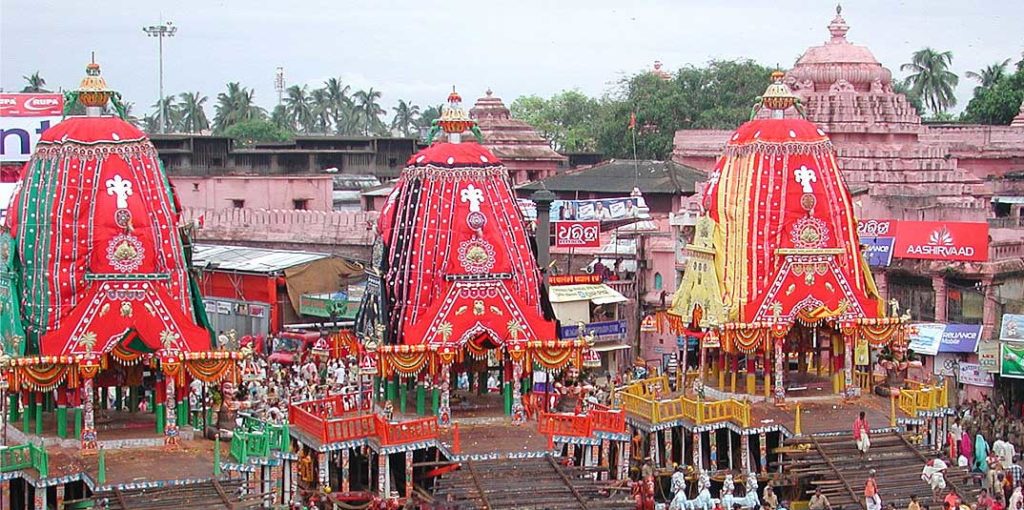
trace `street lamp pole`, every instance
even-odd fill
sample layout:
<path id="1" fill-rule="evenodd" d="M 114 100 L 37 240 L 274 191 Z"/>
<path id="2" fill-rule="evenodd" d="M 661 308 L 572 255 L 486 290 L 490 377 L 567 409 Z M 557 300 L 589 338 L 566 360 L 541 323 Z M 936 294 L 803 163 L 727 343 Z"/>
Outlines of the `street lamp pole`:
<path id="1" fill-rule="evenodd" d="M 143 31 L 150 37 L 155 37 L 158 39 L 159 57 L 159 97 L 158 101 L 159 113 L 159 133 L 164 133 L 166 129 L 165 111 L 167 106 L 164 102 L 163 73 L 163 39 L 166 37 L 173 37 L 177 31 L 177 27 L 172 24 L 174 23 L 169 21 L 161 24 L 143 27 Z"/>

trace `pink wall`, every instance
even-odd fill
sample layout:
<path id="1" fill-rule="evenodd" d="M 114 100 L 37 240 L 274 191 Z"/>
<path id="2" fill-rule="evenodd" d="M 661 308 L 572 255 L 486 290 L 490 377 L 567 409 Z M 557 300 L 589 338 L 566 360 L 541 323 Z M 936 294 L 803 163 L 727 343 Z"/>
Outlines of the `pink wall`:
<path id="1" fill-rule="evenodd" d="M 232 200 L 244 200 L 244 209 L 295 210 L 294 200 L 307 199 L 307 210 L 328 211 L 333 210 L 333 181 L 330 175 L 307 175 L 305 176 L 228 176 L 204 177 L 172 176 L 171 180 L 177 191 L 177 195 L 182 206 L 186 208 L 219 209 L 229 209 L 233 207 Z"/>

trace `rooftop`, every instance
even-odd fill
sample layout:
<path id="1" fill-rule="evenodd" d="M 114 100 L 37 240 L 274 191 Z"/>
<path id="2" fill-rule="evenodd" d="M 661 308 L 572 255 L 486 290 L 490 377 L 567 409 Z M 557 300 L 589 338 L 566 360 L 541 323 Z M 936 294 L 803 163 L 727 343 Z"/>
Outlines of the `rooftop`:
<path id="1" fill-rule="evenodd" d="M 483 145 L 489 149 L 504 162 L 518 159 L 525 160 L 565 162 L 567 158 L 553 150 L 548 142 L 529 124 L 521 120 L 512 118 L 510 111 L 498 97 L 493 96 L 492 91 L 488 90 L 485 97 L 479 98 L 469 112 L 470 117 L 476 120 L 484 138 Z"/>
<path id="2" fill-rule="evenodd" d="M 196 244 L 193 248 L 193 265 L 197 268 L 206 268 L 219 270 L 266 274 L 279 272 L 289 268 L 329 257 L 330 254 L 284 250 L 279 250 L 232 246 Z"/>
<path id="3" fill-rule="evenodd" d="M 693 194 L 697 183 L 706 179 L 704 173 L 694 168 L 669 161 L 639 160 L 641 161 L 612 159 L 591 167 L 578 169 L 553 176 L 538 182 L 520 186 L 519 189 L 531 191 L 540 189 L 541 184 L 552 192 L 560 192 L 584 190 L 593 190 L 607 193 L 628 195 L 636 185 L 645 194 Z"/>

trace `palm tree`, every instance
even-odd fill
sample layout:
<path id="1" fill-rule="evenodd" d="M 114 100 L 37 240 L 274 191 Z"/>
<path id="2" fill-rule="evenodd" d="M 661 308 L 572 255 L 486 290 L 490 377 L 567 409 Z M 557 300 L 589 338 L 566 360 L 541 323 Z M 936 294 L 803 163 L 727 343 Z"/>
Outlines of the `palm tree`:
<path id="1" fill-rule="evenodd" d="M 392 131 L 396 131 L 400 133 L 405 137 L 410 137 L 412 129 L 416 125 L 416 121 L 419 115 L 419 106 L 410 103 L 404 100 L 399 100 L 398 105 L 393 108 L 394 116 L 390 126 Z"/>
<path id="2" fill-rule="evenodd" d="M 157 133 L 159 130 L 159 119 L 158 115 L 145 115 L 140 121 L 139 125 L 145 132 L 150 133 Z"/>
<path id="3" fill-rule="evenodd" d="M 416 126 L 421 129 L 429 129 L 432 125 L 433 121 L 440 117 L 443 105 L 440 104 L 435 106 L 430 106 L 423 110 L 416 122 Z"/>
<path id="4" fill-rule="evenodd" d="M 157 101 L 151 106 L 154 109 L 153 116 L 157 118 L 158 129 L 157 132 L 161 132 L 159 129 L 160 115 L 162 109 L 163 112 L 163 132 L 176 132 L 181 131 L 181 112 L 180 105 L 177 104 L 175 96 L 171 95 Z"/>
<path id="5" fill-rule="evenodd" d="M 214 127 L 215 131 L 220 132 L 237 122 L 265 118 L 266 114 L 265 110 L 254 103 L 254 91 L 242 86 L 237 82 L 229 82 L 227 86 L 227 91 L 218 94 L 215 110 Z"/>
<path id="6" fill-rule="evenodd" d="M 199 92 L 186 92 L 179 95 L 180 99 L 178 106 L 182 130 L 189 133 L 198 133 L 203 131 L 209 129 L 209 122 L 204 109 L 204 105 L 207 101 L 209 97 L 201 95 Z"/>
<path id="7" fill-rule="evenodd" d="M 290 132 L 294 132 L 295 128 L 289 117 L 287 109 L 283 104 L 279 104 L 274 108 L 270 118 L 271 123 L 283 130 Z"/>
<path id="8" fill-rule="evenodd" d="M 327 92 L 325 88 L 319 88 L 312 91 L 310 98 L 312 107 L 313 123 L 316 131 L 325 135 L 330 131 L 332 119 L 331 110 L 331 104 Z"/>
<path id="9" fill-rule="evenodd" d="M 933 114 L 940 114 L 956 104 L 955 89 L 959 81 L 958 76 L 948 69 L 951 65 L 953 56 L 951 51 L 940 52 L 926 47 L 914 53 L 911 62 L 901 66 L 901 70 L 912 72 L 906 79 L 912 90 L 921 97 Z"/>
<path id="10" fill-rule="evenodd" d="M 361 122 L 362 134 L 366 136 L 384 131 L 384 125 L 380 118 L 385 112 L 378 101 L 382 96 L 382 92 L 374 90 L 372 87 L 365 91 L 361 90 L 356 92 L 354 96 L 356 108 Z"/>
<path id="11" fill-rule="evenodd" d="M 291 121 L 298 126 L 301 131 L 307 134 L 313 132 L 314 116 L 313 107 L 307 86 L 302 86 L 294 85 L 286 89 L 286 95 L 283 101 Z"/>
<path id="12" fill-rule="evenodd" d="M 976 96 L 980 91 L 989 89 L 1005 77 L 1007 68 L 1012 59 L 1005 59 L 1004 61 L 989 65 L 983 69 L 978 73 L 971 71 L 966 71 L 965 76 L 978 81 L 980 85 L 973 90 Z"/>
<path id="13" fill-rule="evenodd" d="M 329 111 L 336 134 L 352 134 L 357 128 L 354 118 L 353 111 L 353 104 L 352 100 L 349 96 L 350 86 L 342 84 L 340 80 L 336 78 L 331 78 L 324 82 L 324 89 L 326 93 L 330 111 Z"/>
<path id="14" fill-rule="evenodd" d="M 35 71 L 31 76 L 23 76 L 23 78 L 28 84 L 20 91 L 23 93 L 47 93 L 51 91 L 44 88 L 46 84 L 46 80 L 41 76 L 39 71 Z"/>

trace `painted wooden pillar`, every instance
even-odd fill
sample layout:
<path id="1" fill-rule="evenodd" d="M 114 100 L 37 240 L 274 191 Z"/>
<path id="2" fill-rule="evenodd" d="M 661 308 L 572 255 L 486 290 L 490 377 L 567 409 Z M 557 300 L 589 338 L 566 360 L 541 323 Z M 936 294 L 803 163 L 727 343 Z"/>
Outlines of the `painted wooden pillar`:
<path id="1" fill-rule="evenodd" d="M 82 411 L 84 418 L 84 423 L 80 437 L 83 450 L 93 450 L 97 448 L 97 434 L 95 429 L 94 412 L 93 408 L 94 400 L 94 382 L 92 377 L 86 377 L 82 382 Z"/>
<path id="2" fill-rule="evenodd" d="M 709 460 L 710 470 L 713 472 L 718 470 L 718 460 L 717 437 L 717 430 L 708 430 L 709 442 Z"/>
<path id="3" fill-rule="evenodd" d="M 751 434 L 740 435 L 741 445 L 741 470 L 743 474 L 748 474 L 752 472 L 750 461 L 750 448 Z"/>
<path id="4" fill-rule="evenodd" d="M 406 412 L 408 397 L 408 379 L 398 375 L 397 379 L 399 399 L 399 411 L 403 414 L 407 413 Z"/>
<path id="5" fill-rule="evenodd" d="M 35 427 L 35 435 L 42 435 L 43 423 L 43 409 L 45 401 L 45 393 L 39 393 L 39 400 L 33 408 L 34 413 Z"/>
<path id="6" fill-rule="evenodd" d="M 663 466 L 669 468 L 673 468 L 673 430 L 671 427 L 663 430 L 664 448 L 664 459 Z"/>
<path id="7" fill-rule="evenodd" d="M 787 363 L 786 357 L 783 352 L 783 345 L 784 339 L 773 339 L 774 344 L 775 368 L 774 395 L 776 403 L 784 401 L 785 397 L 784 374 L 785 366 Z"/>
<path id="8" fill-rule="evenodd" d="M 56 411 L 56 418 L 57 436 L 61 438 L 68 438 L 67 406 L 68 390 L 66 387 L 59 387 L 56 391 L 56 402 L 57 406 Z"/>
<path id="9" fill-rule="evenodd" d="M 652 432 L 649 437 L 649 454 L 650 462 L 652 467 L 658 466 L 660 462 L 659 449 L 658 445 L 659 441 L 658 434 L 657 432 Z"/>
<path id="10" fill-rule="evenodd" d="M 57 510 L 64 510 L 65 488 L 65 484 L 58 484 L 55 488 L 55 506 Z"/>
<path id="11" fill-rule="evenodd" d="M 763 431 L 759 433 L 759 458 L 761 466 L 761 472 L 766 475 L 767 471 L 767 433 Z"/>
<path id="12" fill-rule="evenodd" d="M 165 445 L 174 446 L 179 444 L 179 436 L 176 391 L 176 382 L 174 377 L 170 376 L 166 376 L 164 381 L 166 418 L 163 432 Z"/>
<path id="13" fill-rule="evenodd" d="M 605 468 L 600 473 L 599 479 L 604 480 L 608 480 L 610 475 L 609 471 L 610 467 L 609 457 L 610 451 L 610 441 L 607 439 L 601 439 L 601 446 L 599 467 Z"/>
<path id="14" fill-rule="evenodd" d="M 752 353 L 746 355 L 746 393 L 750 395 L 755 395 L 757 391 L 756 384 L 756 354 Z"/>
<path id="15" fill-rule="evenodd" d="M 728 464 L 730 472 L 734 471 L 734 451 L 732 437 L 732 431 L 727 429 L 728 433 L 727 435 L 728 439 Z"/>
<path id="16" fill-rule="evenodd" d="M 413 491 L 413 450 L 405 451 L 405 498 L 411 498 Z"/>
<path id="17" fill-rule="evenodd" d="M 693 465 L 699 470 L 703 470 L 704 463 L 703 462 L 703 456 L 702 451 L 703 447 L 702 440 L 702 433 L 695 429 L 692 434 L 693 438 Z"/>
<path id="18" fill-rule="evenodd" d="M 416 394 L 416 414 L 420 416 L 425 415 L 426 391 L 426 383 L 425 374 L 421 372 L 417 377 Z"/>
<path id="19" fill-rule="evenodd" d="M 726 354 L 719 348 L 717 362 L 716 364 L 718 372 L 718 389 L 725 392 L 725 372 Z"/>
<path id="20" fill-rule="evenodd" d="M 389 455 L 381 452 L 378 456 L 378 493 L 381 498 L 388 499 L 391 497 L 390 489 L 390 474 Z"/>
<path id="21" fill-rule="evenodd" d="M 853 335 L 844 335 L 843 340 L 844 355 L 843 359 L 844 367 L 845 396 L 852 397 L 857 394 L 853 380 L 853 345 L 854 339 Z"/>
<path id="22" fill-rule="evenodd" d="M 619 454 L 619 460 L 617 463 L 617 480 L 624 480 L 628 478 L 629 474 L 630 453 L 631 445 L 631 441 L 627 440 L 619 442 L 622 447 L 618 448 Z"/>
<path id="23" fill-rule="evenodd" d="M 341 491 L 346 493 L 350 491 L 350 448 L 345 448 L 341 450 Z"/>
<path id="24" fill-rule="evenodd" d="M 34 488 L 34 504 L 33 508 L 38 509 L 44 509 L 44 510 L 48 508 L 47 492 L 47 487 L 43 486 Z"/>
<path id="25" fill-rule="evenodd" d="M 510 385 L 512 390 L 511 401 L 512 421 L 513 425 L 521 425 L 526 422 L 525 410 L 522 399 L 521 382 L 523 375 L 523 369 L 522 358 L 519 360 L 512 360 L 512 380 Z"/>
<path id="26" fill-rule="evenodd" d="M 329 486 L 329 476 L 330 452 L 319 452 L 317 455 L 318 479 L 318 488 L 321 490 Z"/>
<path id="27" fill-rule="evenodd" d="M 450 393 L 450 384 L 451 364 L 443 364 L 441 367 L 441 380 L 440 399 L 437 416 L 439 426 L 446 427 L 451 426 Z"/>

